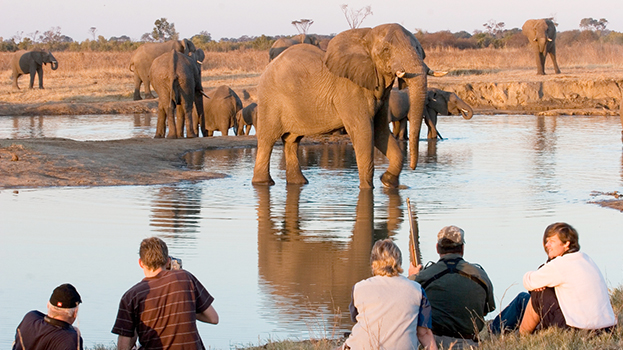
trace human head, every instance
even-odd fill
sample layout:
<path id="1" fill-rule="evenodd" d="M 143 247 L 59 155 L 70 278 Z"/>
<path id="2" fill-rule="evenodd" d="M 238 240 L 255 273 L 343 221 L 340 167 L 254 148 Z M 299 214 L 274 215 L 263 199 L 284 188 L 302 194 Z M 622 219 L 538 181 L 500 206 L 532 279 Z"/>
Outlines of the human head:
<path id="1" fill-rule="evenodd" d="M 73 285 L 69 284 L 63 284 L 54 289 L 47 306 L 48 308 L 48 316 L 52 318 L 59 319 L 72 324 L 77 316 L 78 306 L 82 301 L 79 294 Z"/>
<path id="2" fill-rule="evenodd" d="M 399 275 L 403 272 L 402 266 L 402 255 L 400 250 L 396 244 L 390 239 L 383 239 L 385 240 L 380 240 L 375 243 L 372 249 L 370 259 L 373 275 L 378 276 L 386 276 L 391 277 Z"/>
<path id="3" fill-rule="evenodd" d="M 152 270 L 156 270 L 159 268 L 163 268 L 167 265 L 169 257 L 167 244 L 159 238 L 155 237 L 151 237 L 143 240 L 140 245 L 139 254 L 142 265 Z"/>
<path id="4" fill-rule="evenodd" d="M 456 226 L 450 225 L 451 226 L 446 226 L 441 229 L 438 234 L 437 250 L 440 255 L 449 254 L 454 253 L 463 254 L 464 248 L 464 231 L 460 228 Z"/>
<path id="5" fill-rule="evenodd" d="M 547 254 L 548 252 L 546 246 L 548 238 L 549 238 L 555 235 L 558 237 L 563 244 L 569 243 L 568 250 L 564 253 L 570 253 L 580 251 L 579 238 L 577 231 L 570 225 L 562 222 L 557 222 L 559 223 L 554 223 L 548 226 L 545 230 L 543 238 L 543 245 Z"/>

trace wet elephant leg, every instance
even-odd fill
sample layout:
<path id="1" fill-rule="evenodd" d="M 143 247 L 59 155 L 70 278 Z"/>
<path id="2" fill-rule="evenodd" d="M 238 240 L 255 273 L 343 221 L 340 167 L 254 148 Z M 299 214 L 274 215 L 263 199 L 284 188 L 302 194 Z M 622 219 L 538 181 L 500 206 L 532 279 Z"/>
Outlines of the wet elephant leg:
<path id="1" fill-rule="evenodd" d="M 384 186 L 392 188 L 397 188 L 399 184 L 399 176 L 403 166 L 404 157 L 396 139 L 392 136 L 386 123 L 383 122 L 380 117 L 375 119 L 374 141 L 375 147 L 379 149 L 389 160 L 389 165 L 387 171 L 381 176 L 381 180 Z"/>
<path id="2" fill-rule="evenodd" d="M 175 117 L 176 106 L 172 105 L 174 104 L 170 102 L 167 104 L 167 108 L 166 110 L 167 116 L 168 132 L 166 137 L 169 138 L 177 138 L 177 131 Z"/>
<path id="3" fill-rule="evenodd" d="M 302 136 L 287 134 L 282 137 L 284 144 L 284 153 L 286 161 L 286 176 L 287 184 L 306 184 L 309 182 L 302 173 L 298 156 L 298 150 L 300 142 Z"/>
<path id="4" fill-rule="evenodd" d="M 551 51 L 553 52 L 549 52 L 550 59 L 552 60 L 554 68 L 556 74 L 560 74 L 561 72 L 558 66 L 556 58 L 556 54 L 555 51 Z"/>
<path id="5" fill-rule="evenodd" d="M 157 122 L 156 133 L 155 138 L 162 138 L 165 136 L 165 132 L 167 119 L 167 114 L 166 107 L 164 107 L 164 103 L 160 102 L 158 108 L 158 117 Z"/>
<path id="6" fill-rule="evenodd" d="M 369 120 L 363 120 L 356 123 L 345 121 L 345 127 L 346 131 L 351 138 L 356 157 L 360 183 L 360 189 L 373 188 L 374 163 L 373 162 L 374 143 L 373 136 L 373 123 Z"/>
<path id="7" fill-rule="evenodd" d="M 274 146 L 275 140 L 258 137 L 257 146 L 256 156 L 256 160 L 254 168 L 254 173 L 252 181 L 253 185 L 267 185 L 271 186 L 275 184 L 269 173 L 270 157 Z"/>
<path id="8" fill-rule="evenodd" d="M 184 124 L 186 124 L 186 138 L 193 138 L 197 137 L 197 133 L 195 131 L 195 127 L 193 124 L 193 99 L 189 96 L 184 102 L 183 108 L 180 108 L 184 114 L 180 117 L 177 118 L 180 120 L 180 127 L 178 131 L 178 137 L 183 137 L 184 129 Z"/>

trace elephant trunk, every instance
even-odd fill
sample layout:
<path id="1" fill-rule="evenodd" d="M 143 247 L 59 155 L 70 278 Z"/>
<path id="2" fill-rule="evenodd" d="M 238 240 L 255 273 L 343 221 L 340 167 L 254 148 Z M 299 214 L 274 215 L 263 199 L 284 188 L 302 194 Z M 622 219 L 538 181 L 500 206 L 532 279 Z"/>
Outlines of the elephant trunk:
<path id="1" fill-rule="evenodd" d="M 457 103 L 457 107 L 464 119 L 469 120 L 473 117 L 473 110 L 470 105 L 459 99 Z"/>
<path id="2" fill-rule="evenodd" d="M 52 70 L 56 70 L 58 67 L 58 61 L 54 60 L 52 61 L 51 62 L 51 68 Z"/>
<path id="3" fill-rule="evenodd" d="M 424 71 L 420 74 L 416 74 L 416 76 L 407 80 L 407 84 L 409 88 L 409 97 L 410 107 L 408 115 L 409 125 L 409 142 L 410 164 L 410 169 L 415 169 L 417 165 L 419 150 L 419 137 L 421 129 L 427 93 L 427 71 Z"/>

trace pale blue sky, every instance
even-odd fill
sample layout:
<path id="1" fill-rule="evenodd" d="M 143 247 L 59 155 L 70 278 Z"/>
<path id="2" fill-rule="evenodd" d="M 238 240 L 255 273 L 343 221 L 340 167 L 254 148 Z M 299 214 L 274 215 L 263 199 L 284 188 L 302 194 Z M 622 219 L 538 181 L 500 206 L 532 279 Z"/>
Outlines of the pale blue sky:
<path id="1" fill-rule="evenodd" d="M 324 0 L 304 1 L 282 0 L 65 0 L 50 1 L 34 0 L 10 1 L 0 0 L 2 4 L 0 12 L 0 37 L 9 38 L 22 31 L 24 36 L 37 30 L 42 32 L 53 27 L 61 27 L 61 32 L 80 42 L 90 37 L 89 27 L 97 27 L 97 34 L 106 37 L 127 35 L 133 39 L 139 39 L 142 34 L 151 30 L 156 19 L 163 17 L 174 23 L 182 37 L 189 37 L 204 30 L 212 34 L 213 38 L 268 35 L 288 35 L 297 33 L 291 21 L 306 18 L 315 20 L 309 32 L 321 34 L 338 33 L 349 28 L 340 8 L 340 4 L 347 4 L 355 10 L 370 4 L 374 13 L 363 22 L 363 27 L 369 27 L 384 23 L 396 22 L 413 31 L 417 28 L 432 32 L 443 30 L 457 31 L 464 30 L 470 32 L 483 29 L 483 24 L 490 20 L 505 22 L 507 28 L 521 27 L 524 21 L 529 18 L 555 17 L 559 24 L 558 31 L 578 29 L 580 20 L 587 17 L 606 18 L 609 22 L 608 29 L 623 32 L 623 5 L 620 0 L 455 0 L 437 1 L 405 0 Z"/>

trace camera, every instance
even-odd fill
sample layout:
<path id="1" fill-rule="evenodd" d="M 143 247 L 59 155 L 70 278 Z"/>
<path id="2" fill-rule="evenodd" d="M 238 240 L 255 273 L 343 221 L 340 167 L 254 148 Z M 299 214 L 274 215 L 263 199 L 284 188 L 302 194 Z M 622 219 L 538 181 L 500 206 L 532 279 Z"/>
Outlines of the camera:
<path id="1" fill-rule="evenodd" d="M 171 263 L 167 265 L 167 270 L 178 270 L 182 269 L 182 261 L 180 258 L 176 258 L 171 256 L 169 256 L 170 262 Z"/>

